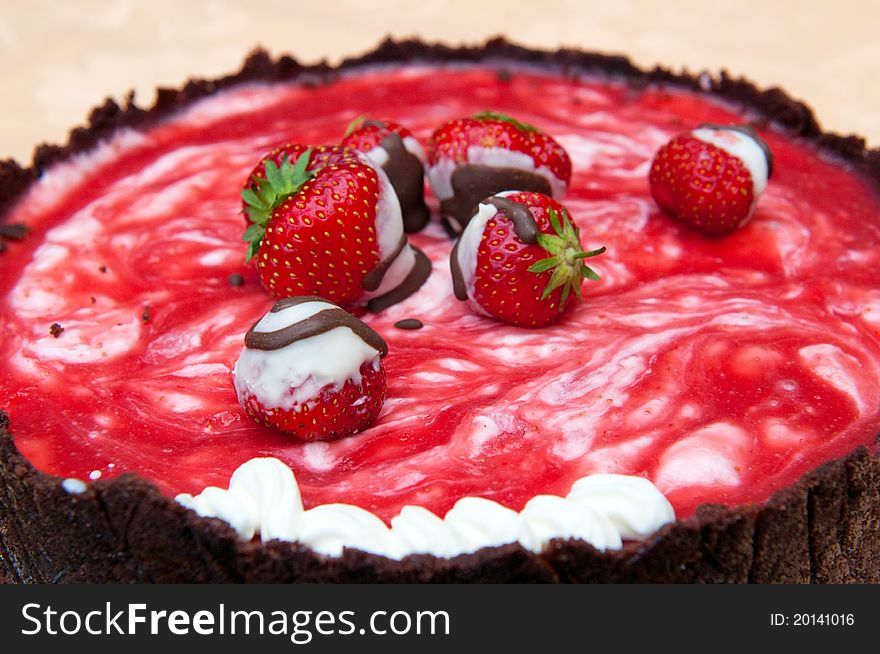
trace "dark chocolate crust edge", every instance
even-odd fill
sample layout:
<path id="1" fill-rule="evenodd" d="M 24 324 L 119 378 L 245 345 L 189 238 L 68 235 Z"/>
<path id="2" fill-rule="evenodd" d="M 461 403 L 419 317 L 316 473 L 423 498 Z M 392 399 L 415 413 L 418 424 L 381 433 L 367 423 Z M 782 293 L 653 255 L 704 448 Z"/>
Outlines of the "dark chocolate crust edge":
<path id="1" fill-rule="evenodd" d="M 880 456 L 864 447 L 811 472 L 761 505 L 735 508 L 705 505 L 691 518 L 664 527 L 645 543 L 630 543 L 619 551 L 601 552 L 580 541 L 552 541 L 539 556 L 516 544 L 484 549 L 448 560 L 416 554 L 399 562 L 352 550 L 337 559 L 327 558 L 297 544 L 244 542 L 221 520 L 201 518 L 162 494 L 155 485 L 132 474 L 92 483 L 80 495 L 64 491 L 59 478 L 37 471 L 16 448 L 6 415 L 0 411 L 0 581 L 49 583 L 62 582 L 781 582 L 798 583 L 880 582 Z M 714 94 L 738 106 L 758 123 L 770 123 L 789 134 L 814 142 L 880 184 L 880 149 L 867 150 L 863 138 L 823 133 L 808 107 L 778 89 L 760 90 L 746 80 L 720 76 L 678 74 L 662 68 L 642 72 L 625 58 L 571 50 L 535 51 L 496 38 L 479 47 L 453 48 L 414 41 L 384 42 L 374 51 L 333 68 L 323 64 L 304 66 L 287 56 L 274 60 L 261 50 L 252 54 L 238 73 L 216 81 L 192 80 L 179 90 L 160 89 L 155 105 L 147 111 L 136 106 L 131 95 L 121 106 L 110 99 L 91 113 L 88 126 L 73 129 L 65 146 L 41 145 L 27 169 L 12 160 L 0 162 L 0 218 L 48 167 L 96 145 L 122 127 L 144 128 L 220 89 L 255 80 L 293 80 L 308 86 L 331 82 L 340 72 L 374 64 L 417 62 L 484 62 L 504 73 L 519 66 L 539 66 L 572 76 L 591 75 L 619 78 L 634 86 L 663 85 Z"/>

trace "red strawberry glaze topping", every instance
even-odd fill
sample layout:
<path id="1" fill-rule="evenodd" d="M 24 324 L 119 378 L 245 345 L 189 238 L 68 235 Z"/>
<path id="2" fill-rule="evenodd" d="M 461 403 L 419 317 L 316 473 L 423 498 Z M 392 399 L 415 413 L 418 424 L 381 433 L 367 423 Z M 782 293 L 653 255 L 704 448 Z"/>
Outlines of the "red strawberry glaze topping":
<path id="1" fill-rule="evenodd" d="M 306 506 L 338 501 L 359 505 L 388 519 L 406 504 L 420 504 L 442 515 L 463 495 L 485 496 L 518 510 L 537 493 L 565 495 L 574 480 L 594 471 L 648 476 L 669 498 L 681 518 L 703 503 L 754 504 L 823 462 L 873 442 L 880 427 L 880 200 L 868 181 L 808 146 L 769 130 L 762 132 L 775 154 L 775 173 L 749 225 L 724 239 L 709 239 L 660 215 L 648 189 L 647 174 L 653 153 L 674 135 L 700 124 L 743 122 L 729 107 L 696 94 L 519 73 L 504 84 L 490 70 L 410 68 L 351 75 L 318 89 L 252 84 L 219 94 L 143 134 L 122 133 L 96 152 L 50 169 L 7 219 L 27 224 L 32 232 L 0 255 L 0 408 L 10 413 L 16 445 L 40 469 L 60 476 L 93 479 L 133 471 L 155 481 L 169 494 L 225 485 L 234 469 L 255 456 L 277 456 L 295 469 Z M 436 225 L 410 237 L 432 260 L 435 272 L 416 294 L 365 321 L 389 343 L 387 400 L 375 425 L 352 439 L 302 444 L 254 423 L 239 406 L 228 380 L 245 331 L 273 303 L 243 260 L 239 188 L 255 161 L 278 142 L 329 143 L 358 114 L 380 115 L 407 125 L 422 139 L 449 117 L 471 114 L 489 105 L 553 133 L 573 158 L 574 172 L 565 205 L 581 228 L 584 248 L 609 247 L 594 263 L 603 281 L 592 285 L 589 300 L 541 331 L 509 327 L 476 315 L 453 298 L 447 263 L 452 244 Z M 424 323 L 420 330 L 399 330 L 393 324 L 411 317 Z M 232 273 L 245 276 L 241 287 L 227 283 Z M 65 329 L 56 339 L 48 331 L 53 322 Z M 330 117 L 326 107 L 348 107 Z"/>

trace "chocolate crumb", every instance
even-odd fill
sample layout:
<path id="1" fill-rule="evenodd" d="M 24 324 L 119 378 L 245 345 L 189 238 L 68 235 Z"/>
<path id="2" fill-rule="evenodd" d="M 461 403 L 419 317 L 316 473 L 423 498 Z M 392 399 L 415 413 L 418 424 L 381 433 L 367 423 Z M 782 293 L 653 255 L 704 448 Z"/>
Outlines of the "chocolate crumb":
<path id="1" fill-rule="evenodd" d="M 95 296 L 91 296 L 90 298 L 91 304 L 95 304 L 96 303 L 96 299 Z"/>
<path id="2" fill-rule="evenodd" d="M 101 273 L 105 273 L 109 270 L 108 269 L 106 265 L 102 265 L 98 268 Z"/>
<path id="3" fill-rule="evenodd" d="M 496 70 L 496 76 L 497 80 L 503 83 L 509 83 L 513 77 L 512 73 L 509 69 L 504 68 Z"/>
<path id="4" fill-rule="evenodd" d="M 230 286 L 237 287 L 241 287 L 244 283 L 244 279 L 242 275 L 237 273 L 235 274 L 231 274 L 228 278 L 228 282 Z"/>
<path id="5" fill-rule="evenodd" d="M 151 312 L 151 308 L 150 306 L 146 306 L 143 311 L 141 318 L 144 323 L 150 322 L 149 321 L 151 317 L 150 312 Z"/>
<path id="6" fill-rule="evenodd" d="M 0 237 L 11 240 L 22 240 L 29 230 L 29 229 L 26 225 L 18 223 L 12 223 L 8 224 L 0 224 Z"/>
<path id="7" fill-rule="evenodd" d="M 638 94 L 642 92 L 647 89 L 651 82 L 648 78 L 644 77 L 639 77 L 637 78 L 631 78 L 627 81 L 627 85 L 630 90 L 634 92 L 634 95 Z"/>
<path id="8" fill-rule="evenodd" d="M 394 325 L 396 328 L 406 330 L 414 330 L 423 328 L 423 323 L 417 319 L 410 318 L 408 319 L 404 319 L 397 322 Z"/>
<path id="9" fill-rule="evenodd" d="M 50 333 L 53 337 L 57 339 L 61 334 L 61 333 L 65 331 L 63 327 L 58 323 L 53 323 L 50 327 Z"/>

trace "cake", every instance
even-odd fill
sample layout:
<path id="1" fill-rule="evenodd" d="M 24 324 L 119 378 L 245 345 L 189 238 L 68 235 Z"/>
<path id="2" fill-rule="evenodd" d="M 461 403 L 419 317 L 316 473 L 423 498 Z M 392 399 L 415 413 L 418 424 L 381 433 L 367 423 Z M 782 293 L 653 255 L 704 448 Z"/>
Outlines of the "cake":
<path id="1" fill-rule="evenodd" d="M 537 52 L 497 40 L 469 50 L 393 41 L 336 69 L 254 54 L 236 76 L 160 92 L 152 110 L 106 103 L 62 147 L 42 146 L 29 169 L 5 161 L 0 176 L 3 236 L 11 241 L 0 256 L 0 409 L 0 565 L 14 581 L 481 581 L 812 582 L 880 581 L 880 473 L 876 437 L 880 427 L 880 297 L 876 290 L 880 157 L 858 138 L 823 134 L 808 109 L 777 90 L 761 91 L 743 80 L 640 71 L 624 59 L 573 51 Z M 410 298 L 362 317 L 387 343 L 387 401 L 376 425 L 359 435 L 329 443 L 298 444 L 250 421 L 238 405 L 229 375 L 246 331 L 272 304 L 245 260 L 238 190 L 258 156 L 291 137 L 306 143 L 336 143 L 359 114 L 399 121 L 423 139 L 439 122 L 486 109 L 506 111 L 540 125 L 561 141 L 573 159 L 573 174 L 565 201 L 587 248 L 609 248 L 594 264 L 602 279 L 569 316 L 539 331 L 500 326 L 454 300 L 448 265 L 452 242 L 437 220 L 407 238 L 432 261 L 433 274 Z M 774 150 L 774 175 L 750 225 L 725 239 L 708 239 L 662 216 L 646 183 L 651 157 L 667 138 L 703 123 L 750 123 Z M 239 487 L 270 503 L 385 538 L 388 523 L 402 515 L 410 549 L 364 540 L 359 547 L 320 546 L 290 525 L 292 513 L 230 515 Z M 465 530 L 483 522 L 499 529 L 491 545 L 434 551 L 418 545 L 443 516 Z M 598 513 L 596 532 L 566 532 L 562 523 L 585 506 Z M 514 534 L 518 519 L 531 525 L 531 539 Z M 664 501 L 674 508 L 675 521 L 662 519 Z M 647 511 L 649 531 L 635 528 Z"/>

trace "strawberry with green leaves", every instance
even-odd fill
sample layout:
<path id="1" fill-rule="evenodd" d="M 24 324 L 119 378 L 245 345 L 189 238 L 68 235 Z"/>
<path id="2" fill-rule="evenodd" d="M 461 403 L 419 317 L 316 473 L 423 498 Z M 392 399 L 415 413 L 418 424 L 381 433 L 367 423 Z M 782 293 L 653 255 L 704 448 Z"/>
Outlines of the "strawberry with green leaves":
<path id="1" fill-rule="evenodd" d="M 249 224 L 243 238 L 248 243 L 247 260 L 255 260 L 262 285 L 277 298 L 307 295 L 319 295 L 343 306 L 361 304 L 388 294 L 412 276 L 418 258 L 406 240 L 398 201 L 384 172 L 359 152 L 340 146 L 318 146 L 286 145 L 264 156 L 248 177 L 241 195 Z"/>
<path id="2" fill-rule="evenodd" d="M 241 194 L 242 202 L 242 211 L 247 227 L 243 240 L 248 243 L 247 260 L 251 261 L 259 248 L 270 215 L 284 191 L 294 192 L 313 176 L 307 169 L 312 153 L 311 149 L 303 145 L 286 144 L 275 149 L 263 156 L 248 176 Z M 295 170 L 294 162 L 299 163 L 301 168 Z"/>
<path id="3" fill-rule="evenodd" d="M 542 327 L 555 321 L 573 305 L 573 298 L 580 299 L 583 279 L 598 280 L 599 276 L 583 261 L 603 253 L 604 247 L 587 251 L 582 246 L 578 227 L 571 220 L 564 206 L 546 195 L 532 192 L 509 191 L 484 199 L 456 244 L 451 257 L 454 291 L 458 300 L 468 300 L 476 311 L 510 324 L 526 327 Z"/>
<path id="4" fill-rule="evenodd" d="M 435 131 L 429 144 L 428 165 L 428 177 L 435 194 L 441 202 L 441 212 L 454 233 L 460 233 L 481 199 L 496 193 L 513 189 L 540 192 L 560 200 L 567 190 L 571 175 L 571 161 L 565 149 L 553 138 L 536 127 L 499 112 L 485 111 L 471 117 L 455 119 L 444 124 Z"/>

